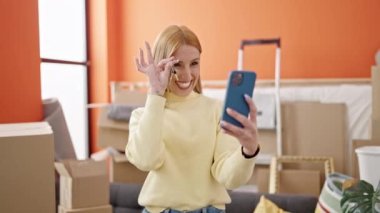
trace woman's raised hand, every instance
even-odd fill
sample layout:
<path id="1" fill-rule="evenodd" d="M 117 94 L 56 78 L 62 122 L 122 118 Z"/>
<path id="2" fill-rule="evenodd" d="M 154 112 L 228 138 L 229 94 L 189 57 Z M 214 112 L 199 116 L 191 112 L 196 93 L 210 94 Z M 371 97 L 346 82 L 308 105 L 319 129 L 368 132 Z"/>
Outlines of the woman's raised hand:
<path id="1" fill-rule="evenodd" d="M 256 116 L 257 112 L 257 109 L 252 99 L 248 95 L 244 95 L 245 99 L 248 105 L 250 110 L 248 118 L 234 110 L 227 107 L 227 113 L 241 123 L 244 127 L 238 127 L 225 121 L 221 121 L 221 126 L 224 132 L 237 138 L 242 146 L 245 154 L 249 155 L 253 155 L 259 147 L 258 141 L 257 120 Z"/>
<path id="2" fill-rule="evenodd" d="M 148 76 L 150 85 L 150 94 L 153 94 L 163 96 L 168 85 L 169 81 L 170 72 L 174 64 L 179 62 L 173 57 L 163 59 L 156 64 L 153 57 L 152 53 L 151 48 L 148 42 L 145 42 L 146 49 L 147 53 L 147 63 L 145 60 L 143 51 L 140 47 L 140 58 L 136 58 L 136 64 L 138 71 L 142 72 Z"/>

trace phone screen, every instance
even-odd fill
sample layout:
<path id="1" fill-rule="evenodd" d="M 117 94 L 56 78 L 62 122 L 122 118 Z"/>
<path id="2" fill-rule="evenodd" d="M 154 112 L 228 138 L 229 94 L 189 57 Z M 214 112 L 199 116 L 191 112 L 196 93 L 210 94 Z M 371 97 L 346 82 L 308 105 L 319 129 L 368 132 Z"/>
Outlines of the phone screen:
<path id="1" fill-rule="evenodd" d="M 229 76 L 224 104 L 222 116 L 222 120 L 226 121 L 236 126 L 243 127 L 242 124 L 227 114 L 226 109 L 230 108 L 247 117 L 249 113 L 249 107 L 243 95 L 247 94 L 252 97 L 256 79 L 256 73 L 251 71 L 232 71 Z"/>

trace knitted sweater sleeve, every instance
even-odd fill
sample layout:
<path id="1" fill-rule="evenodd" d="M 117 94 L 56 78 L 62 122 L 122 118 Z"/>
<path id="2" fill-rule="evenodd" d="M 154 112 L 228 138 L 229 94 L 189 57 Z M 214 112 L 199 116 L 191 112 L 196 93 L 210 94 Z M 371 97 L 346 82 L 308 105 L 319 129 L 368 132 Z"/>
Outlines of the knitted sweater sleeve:
<path id="1" fill-rule="evenodd" d="M 247 159 L 242 155 L 241 150 L 241 146 L 239 142 L 236 138 L 226 134 L 221 131 L 220 122 L 220 112 L 216 116 L 218 125 L 216 133 L 217 135 L 217 139 L 214 154 L 214 161 L 211 170 L 212 174 L 217 181 L 222 184 L 228 189 L 236 188 L 248 182 L 252 175 L 255 163 L 255 158 Z"/>
<path id="2" fill-rule="evenodd" d="M 145 107 L 134 110 L 132 113 L 129 125 L 129 139 L 126 148 L 126 155 L 128 160 L 138 168 L 141 170 L 146 171 L 154 170 L 160 168 L 165 159 L 165 149 L 162 140 L 162 124 L 166 99 L 160 96 L 152 95 L 148 95 Z"/>

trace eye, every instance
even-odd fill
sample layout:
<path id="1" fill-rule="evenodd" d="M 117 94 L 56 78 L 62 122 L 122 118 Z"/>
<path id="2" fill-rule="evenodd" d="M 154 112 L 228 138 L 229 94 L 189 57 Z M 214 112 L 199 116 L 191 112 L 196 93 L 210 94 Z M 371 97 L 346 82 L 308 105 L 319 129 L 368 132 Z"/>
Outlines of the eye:
<path id="1" fill-rule="evenodd" d="M 177 63 L 172 66 L 176 67 L 180 67 L 181 66 L 180 63 Z"/>
<path id="2" fill-rule="evenodd" d="M 199 64 L 199 62 L 197 61 L 195 61 L 191 63 L 191 66 L 195 66 Z"/>

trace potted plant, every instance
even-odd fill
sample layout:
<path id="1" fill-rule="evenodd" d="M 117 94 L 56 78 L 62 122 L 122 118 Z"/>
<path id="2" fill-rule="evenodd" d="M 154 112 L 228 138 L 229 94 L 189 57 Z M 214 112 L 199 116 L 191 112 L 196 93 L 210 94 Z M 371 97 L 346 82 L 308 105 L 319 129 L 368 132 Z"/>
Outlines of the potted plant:
<path id="1" fill-rule="evenodd" d="M 363 180 L 357 181 L 351 181 L 343 185 L 343 196 L 340 202 L 341 208 L 344 213 L 380 213 L 380 180 L 375 192 L 373 186 L 367 182 Z"/>

